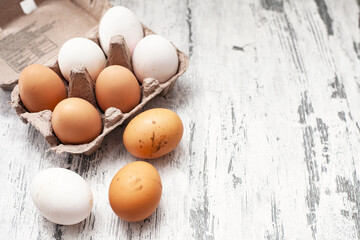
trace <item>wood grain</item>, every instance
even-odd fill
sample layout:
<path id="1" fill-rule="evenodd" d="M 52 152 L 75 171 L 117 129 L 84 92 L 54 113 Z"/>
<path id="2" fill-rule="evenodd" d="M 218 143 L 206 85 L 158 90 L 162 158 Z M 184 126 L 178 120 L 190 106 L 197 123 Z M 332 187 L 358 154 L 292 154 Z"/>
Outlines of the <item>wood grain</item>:
<path id="1" fill-rule="evenodd" d="M 128 223 L 117 218 L 110 208 L 107 196 L 108 186 L 114 174 L 125 164 L 138 160 L 127 153 L 122 143 L 123 126 L 106 137 L 101 149 L 91 156 L 56 155 L 45 151 L 48 147 L 40 134 L 33 128 L 22 123 L 6 102 L 10 99 L 10 93 L 0 91 L 0 121 L 0 169 L 0 200 L 2 204 L 0 211 L 0 235 L 2 239 L 269 239 L 360 239 L 360 68 L 359 1 L 314 0 L 202 1 L 179 1 L 171 0 L 137 1 L 126 0 L 113 2 L 131 8 L 147 26 L 169 39 L 180 49 L 188 53 L 191 62 L 186 74 L 179 79 L 173 91 L 164 97 L 158 97 L 149 103 L 144 110 L 156 107 L 169 108 L 178 113 L 184 123 L 184 137 L 175 151 L 159 159 L 149 161 L 158 169 L 163 181 L 163 196 L 159 207 L 152 216 L 140 223 Z M 90 183 L 94 196 L 94 208 L 89 218 L 74 226 L 63 226 L 52 224 L 39 215 L 27 193 L 32 178 L 41 170 L 50 167 L 65 167 L 78 173 Z"/>

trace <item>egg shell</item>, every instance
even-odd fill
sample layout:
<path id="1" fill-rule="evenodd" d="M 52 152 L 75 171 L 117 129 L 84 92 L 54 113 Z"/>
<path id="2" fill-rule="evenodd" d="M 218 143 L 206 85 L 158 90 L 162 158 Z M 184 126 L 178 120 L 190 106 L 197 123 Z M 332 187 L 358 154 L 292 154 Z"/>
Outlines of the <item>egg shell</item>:
<path id="1" fill-rule="evenodd" d="M 154 108 L 146 111 L 138 115 L 130 121 L 125 130 L 123 136 L 123 141 L 126 148 L 130 153 L 136 157 L 144 159 L 152 159 L 160 157 L 172 151 L 179 143 L 183 134 L 183 125 L 181 120 L 177 114 L 170 110 L 162 108 Z"/>
<path id="2" fill-rule="evenodd" d="M 165 82 L 175 75 L 178 69 L 179 62 L 177 53 L 175 48 L 170 41 L 159 35 L 152 34 L 147 36 L 140 40 L 135 49 L 133 55 L 132 61 L 134 72 L 138 80 L 142 83 L 145 78 L 155 78 L 161 83 Z"/>
<path id="3" fill-rule="evenodd" d="M 100 72 L 106 67 L 106 58 L 101 48 L 94 42 L 86 38 L 72 38 L 65 42 L 59 50 L 58 61 L 59 66 L 61 73 L 68 82 L 72 68 L 78 65 L 82 65 L 86 67 L 91 77 L 95 81 Z"/>
<path id="4" fill-rule="evenodd" d="M 101 133 L 102 127 L 102 121 L 100 115 L 93 105 L 86 101 L 80 98 L 67 98 L 59 103 L 55 108 L 51 120 L 52 126 L 56 136 L 57 136 L 62 143 L 67 144 L 79 144 L 91 142 L 93 140 Z"/>
<path id="5" fill-rule="evenodd" d="M 52 111 L 59 102 L 67 97 L 66 89 L 64 84 L 58 75 L 48 67 L 38 64 L 33 64 L 28 66 L 22 71 L 20 75 L 18 84 L 20 97 L 27 110 L 31 112 L 37 112 L 45 110 L 50 110 Z"/>
<path id="6" fill-rule="evenodd" d="M 70 225 L 78 223 L 82 221 L 89 216 L 93 206 L 93 198 L 91 190 L 86 181 L 79 175 L 69 170 L 61 168 L 49 168 L 38 173 L 32 181 L 30 188 L 30 196 L 36 207 L 45 218 L 54 223 L 65 225 Z"/>
<path id="7" fill-rule="evenodd" d="M 124 114 L 130 111 L 139 104 L 141 97 L 141 93 L 139 84 L 133 73 L 125 67 L 117 65 L 113 65 L 106 68 L 102 71 L 98 77 L 95 87 L 95 91 L 97 102 L 100 107 L 103 111 L 111 107 L 119 108 Z"/>
<path id="8" fill-rule="evenodd" d="M 111 182 L 109 188 L 109 200 L 112 210 L 121 218 L 130 222 L 135 222 L 143 220 L 151 215 L 156 209 L 160 202 L 162 191 L 162 185 L 160 176 L 156 169 L 149 163 L 141 161 L 137 161 L 126 165 L 116 173 Z"/>
<path id="9" fill-rule="evenodd" d="M 144 35 L 143 30 L 141 23 L 133 12 L 127 8 L 122 6 L 116 6 L 111 8 L 105 13 L 100 22 L 99 27 L 99 37 L 101 46 L 107 56 L 109 55 L 109 44 L 112 36 L 120 35 L 124 37 L 131 54 L 132 54 L 137 43 L 142 39 Z"/>

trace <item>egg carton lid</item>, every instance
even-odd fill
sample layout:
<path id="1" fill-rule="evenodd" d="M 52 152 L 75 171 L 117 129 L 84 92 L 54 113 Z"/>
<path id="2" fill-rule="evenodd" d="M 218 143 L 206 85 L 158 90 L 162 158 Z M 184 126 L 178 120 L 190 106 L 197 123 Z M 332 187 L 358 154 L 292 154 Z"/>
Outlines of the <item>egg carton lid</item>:
<path id="1" fill-rule="evenodd" d="M 0 87 L 5 90 L 12 90 L 17 83 L 20 72 L 27 66 L 34 63 L 49 65 L 55 61 L 59 50 L 63 43 L 67 40 L 74 37 L 85 36 L 97 26 L 104 12 L 112 6 L 108 0 L 24 0 L 14 0 L 10 1 L 2 1 L 0 11 Z"/>

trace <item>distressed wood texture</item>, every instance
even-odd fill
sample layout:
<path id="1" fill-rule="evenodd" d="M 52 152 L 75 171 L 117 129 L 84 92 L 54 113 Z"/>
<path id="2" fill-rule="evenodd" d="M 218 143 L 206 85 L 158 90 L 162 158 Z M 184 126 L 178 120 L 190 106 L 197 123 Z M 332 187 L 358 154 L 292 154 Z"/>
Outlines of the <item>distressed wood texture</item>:
<path id="1" fill-rule="evenodd" d="M 159 159 L 149 161 L 158 169 L 163 181 L 163 196 L 159 207 L 151 217 L 140 223 L 128 223 L 117 218 L 110 208 L 108 200 L 108 186 L 114 174 L 126 164 L 137 160 L 128 153 L 122 143 L 123 126 L 108 135 L 101 149 L 91 156 L 56 155 L 45 151 L 48 147 L 43 138 L 35 129 L 22 123 L 6 102 L 11 93 L 0 91 L 0 143 L 0 203 L 0 239 L 219 239 L 360 239 L 360 63 L 359 2 L 355 0 L 283 0 L 195 1 L 157 0 L 151 1 L 129 0 L 114 2 L 131 8 L 147 26 L 169 39 L 190 55 L 190 65 L 186 74 L 180 78 L 173 91 L 164 97 L 158 97 L 149 103 L 145 108 L 164 107 L 176 111 L 183 120 L 185 132 L 182 141 L 175 151 Z M 61 226 L 50 223 L 37 212 L 27 192 L 32 178 L 41 170 L 50 167 L 64 167 L 79 173 L 91 184 L 95 205 L 89 218 L 74 226 Z"/>

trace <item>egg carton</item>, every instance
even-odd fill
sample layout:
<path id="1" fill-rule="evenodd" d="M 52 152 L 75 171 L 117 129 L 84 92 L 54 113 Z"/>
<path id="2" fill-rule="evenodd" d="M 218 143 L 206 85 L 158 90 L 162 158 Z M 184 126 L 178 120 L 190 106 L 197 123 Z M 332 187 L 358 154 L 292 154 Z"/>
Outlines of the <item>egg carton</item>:
<path id="1" fill-rule="evenodd" d="M 53 65 L 49 66 L 53 71 L 57 73 L 64 82 L 68 91 L 68 97 L 77 97 L 82 98 L 90 102 L 99 112 L 101 116 L 103 125 L 102 133 L 92 141 L 88 143 L 76 145 L 70 145 L 62 144 L 53 131 L 51 123 L 52 111 L 48 110 L 32 113 L 28 112 L 21 100 L 19 93 L 18 85 L 15 86 L 11 94 L 11 105 L 15 110 L 17 114 L 24 123 L 29 123 L 37 129 L 45 138 L 50 147 L 47 151 L 51 150 L 58 154 L 66 152 L 72 154 L 77 155 L 81 154 L 90 155 L 96 151 L 101 145 L 103 140 L 107 134 L 120 125 L 127 119 L 132 116 L 137 114 L 145 104 L 158 95 L 165 95 L 173 88 L 176 81 L 186 70 L 189 64 L 189 58 L 174 46 L 178 54 L 179 62 L 177 73 L 167 81 L 162 83 L 153 78 L 145 78 L 141 86 L 141 102 L 133 109 L 127 113 L 123 113 L 118 109 L 113 107 L 109 108 L 103 113 L 98 106 L 96 100 L 94 92 L 95 81 L 91 77 L 85 67 L 80 65 L 73 68 L 70 74 L 69 84 L 61 74 L 57 60 Z M 131 59 L 130 52 L 122 36 L 112 36 L 110 43 L 109 55 L 107 61 L 107 66 L 114 65 L 121 65 L 132 71 Z M 98 32 L 96 29 L 89 39 L 99 44 Z M 154 32 L 143 25 L 144 36 L 155 34 Z"/>

